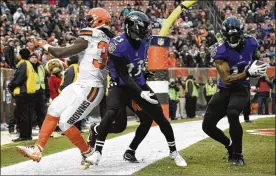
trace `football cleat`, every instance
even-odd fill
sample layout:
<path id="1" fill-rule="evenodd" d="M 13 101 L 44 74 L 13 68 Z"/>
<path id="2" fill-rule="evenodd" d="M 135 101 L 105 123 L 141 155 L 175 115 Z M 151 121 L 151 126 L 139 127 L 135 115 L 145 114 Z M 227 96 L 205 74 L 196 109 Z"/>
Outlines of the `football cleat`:
<path id="1" fill-rule="evenodd" d="M 91 156 L 88 156 L 85 160 L 85 161 L 94 165 L 98 165 L 100 160 L 101 160 L 102 155 L 101 154 L 99 151 L 94 151 L 96 152 L 93 152 Z"/>
<path id="2" fill-rule="evenodd" d="M 82 154 L 82 159 L 80 169 L 84 170 L 89 168 L 90 164 L 91 166 L 92 164 L 93 163 L 86 161 L 86 158 L 92 155 L 92 151 L 90 147 L 90 149 L 87 153 L 83 154 L 85 153 Z"/>
<path id="3" fill-rule="evenodd" d="M 89 129 L 89 133 L 87 139 L 87 144 L 93 149 L 95 145 L 97 137 L 97 134 L 95 130 L 94 130 L 97 125 L 96 123 L 95 123 L 91 125 Z"/>
<path id="4" fill-rule="evenodd" d="M 228 157 L 228 162 L 232 162 L 233 158 L 233 146 L 231 145 L 227 147 L 226 148 L 228 152 L 227 151 Z"/>
<path id="5" fill-rule="evenodd" d="M 180 167 L 186 167 L 187 165 L 186 161 L 185 161 L 181 155 L 176 151 L 175 151 L 171 153 L 170 154 L 170 158 L 175 161 L 176 165 Z"/>
<path id="6" fill-rule="evenodd" d="M 136 159 L 135 155 L 135 151 L 131 150 L 126 150 L 123 157 L 125 161 L 127 161 L 133 163 L 138 163 L 140 162 Z"/>
<path id="7" fill-rule="evenodd" d="M 241 166 L 245 165 L 244 158 L 243 160 L 243 155 L 241 154 L 233 154 L 232 166 Z"/>
<path id="8" fill-rule="evenodd" d="M 18 152 L 22 154 L 23 154 L 23 156 L 28 158 L 34 161 L 39 162 L 41 160 L 42 156 L 42 152 L 39 147 L 39 146 L 38 147 L 37 145 L 28 147 L 22 146 L 16 146 L 17 153 Z"/>

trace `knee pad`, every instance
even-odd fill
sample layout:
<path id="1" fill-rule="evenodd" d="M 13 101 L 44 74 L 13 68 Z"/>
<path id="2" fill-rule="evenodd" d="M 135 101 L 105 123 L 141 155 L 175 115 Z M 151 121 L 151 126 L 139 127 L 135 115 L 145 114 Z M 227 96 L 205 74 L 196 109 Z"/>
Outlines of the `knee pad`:
<path id="1" fill-rule="evenodd" d="M 241 112 L 240 110 L 234 108 L 230 108 L 228 109 L 226 114 L 229 119 L 232 118 L 238 118 Z"/>
<path id="2" fill-rule="evenodd" d="M 65 122 L 61 122 L 60 120 L 59 125 L 60 129 L 64 132 L 70 128 L 71 126 L 72 128 L 72 125 Z"/>

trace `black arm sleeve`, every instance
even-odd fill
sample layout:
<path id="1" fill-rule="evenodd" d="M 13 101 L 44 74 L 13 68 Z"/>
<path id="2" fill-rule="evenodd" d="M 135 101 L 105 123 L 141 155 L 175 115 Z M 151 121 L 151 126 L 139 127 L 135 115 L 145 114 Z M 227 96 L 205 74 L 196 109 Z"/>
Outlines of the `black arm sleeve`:
<path id="1" fill-rule="evenodd" d="M 112 55 L 109 55 L 109 59 L 111 59 L 113 61 L 115 69 L 119 76 L 124 82 L 126 86 L 134 92 L 139 94 L 140 95 L 142 91 L 142 90 L 135 82 L 130 76 L 128 72 L 128 69 L 127 64 L 129 64 L 129 60 L 127 58 L 123 58 Z"/>
<path id="2" fill-rule="evenodd" d="M 59 88 L 61 92 L 65 87 L 66 87 L 72 83 L 74 79 L 75 73 L 74 74 L 74 69 L 73 67 L 69 67 L 64 74 L 64 81 L 60 86 Z"/>
<path id="3" fill-rule="evenodd" d="M 27 69 L 27 65 L 26 63 L 22 63 L 18 68 L 15 73 L 13 78 L 9 84 L 8 87 L 11 92 L 17 87 L 22 85 L 27 79 L 27 73 L 26 75 Z"/>

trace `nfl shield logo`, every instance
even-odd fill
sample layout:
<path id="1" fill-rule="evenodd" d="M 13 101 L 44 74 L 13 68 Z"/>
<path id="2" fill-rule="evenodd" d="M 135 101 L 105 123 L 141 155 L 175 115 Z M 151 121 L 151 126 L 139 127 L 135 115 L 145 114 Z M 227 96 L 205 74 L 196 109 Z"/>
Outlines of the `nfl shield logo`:
<path id="1" fill-rule="evenodd" d="M 158 38 L 158 45 L 163 46 L 164 44 L 164 38 Z"/>

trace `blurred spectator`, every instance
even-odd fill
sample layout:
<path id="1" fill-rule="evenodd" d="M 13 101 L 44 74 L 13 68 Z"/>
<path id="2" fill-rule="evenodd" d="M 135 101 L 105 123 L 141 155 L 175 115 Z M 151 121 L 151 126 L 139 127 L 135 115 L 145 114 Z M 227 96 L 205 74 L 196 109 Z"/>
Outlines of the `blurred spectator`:
<path id="1" fill-rule="evenodd" d="M 61 61 L 58 59 L 52 59 L 47 63 L 46 68 L 47 70 L 51 75 L 48 80 L 48 82 L 50 93 L 50 97 L 53 101 L 59 94 L 59 92 L 58 90 L 60 86 L 62 80 L 62 76 L 61 73 L 63 70 L 64 69 L 62 61 Z"/>
<path id="2" fill-rule="evenodd" d="M 25 15 L 23 13 L 21 8 L 18 8 L 16 12 L 14 13 L 13 18 L 13 23 L 15 24 L 19 22 L 19 18 L 20 19 L 24 21 L 25 19 Z"/>
<path id="3" fill-rule="evenodd" d="M 212 97 L 216 92 L 217 88 L 217 86 L 218 85 L 214 84 L 214 82 L 213 78 L 210 77 L 208 80 L 208 82 L 209 83 L 205 84 L 203 91 L 204 96 L 207 103 L 208 104 Z"/>
<path id="4" fill-rule="evenodd" d="M 168 59 L 168 68 L 173 68 L 177 67 L 177 61 L 174 53 L 172 52 L 171 52 Z"/>
<path id="5" fill-rule="evenodd" d="M 264 23 L 265 21 L 265 19 L 261 11 L 258 11 L 254 18 L 255 18 L 255 23 Z"/>
<path id="6" fill-rule="evenodd" d="M 184 76 L 182 79 L 180 76 L 178 76 L 176 82 L 178 86 L 179 92 L 178 91 L 179 99 L 179 113 L 181 118 L 184 118 L 185 116 L 185 80 Z"/>
<path id="7" fill-rule="evenodd" d="M 257 81 L 256 87 L 258 91 L 258 114 L 261 115 L 269 115 L 269 111 L 268 107 L 269 103 L 269 99 L 270 89 L 272 88 L 272 84 L 268 79 L 266 75 L 265 77 L 263 77 L 259 78 L 258 83 Z M 263 113 L 263 103 L 265 107 L 265 113 Z"/>
<path id="8" fill-rule="evenodd" d="M 254 23 L 254 16 L 251 10 L 248 10 L 248 12 L 246 18 L 246 23 Z"/>
<path id="9" fill-rule="evenodd" d="M 40 131 L 41 128 L 46 115 L 47 110 L 46 103 L 49 101 L 46 101 L 50 98 L 48 86 L 48 80 L 47 75 L 43 66 L 38 62 L 38 58 L 37 54 L 33 53 L 32 53 L 29 60 L 31 63 L 34 69 L 36 77 L 36 92 L 34 95 L 34 102 L 35 100 L 34 107 L 34 111 L 35 113 L 33 117 L 33 122 L 36 122 L 32 125 L 34 126 L 35 123 L 35 126 L 38 125 Z"/>
<path id="10" fill-rule="evenodd" d="M 15 69 L 16 67 L 16 65 L 17 61 L 15 57 L 14 46 L 14 40 L 12 39 L 11 38 L 8 42 L 8 47 L 7 45 L 4 49 L 4 54 L 6 64 L 7 63 L 10 68 Z"/>
<path id="11" fill-rule="evenodd" d="M 171 78 L 170 80 L 169 89 L 169 115 L 171 120 L 175 120 L 177 119 L 176 117 L 177 105 L 179 101 L 179 96 L 178 94 L 179 88 L 178 88 L 176 83 L 174 79 Z"/>
<path id="12" fill-rule="evenodd" d="M 19 51 L 21 60 L 20 61 L 17 65 L 17 69 L 12 80 L 11 81 L 8 86 L 9 89 L 11 93 L 12 92 L 14 97 L 16 101 L 16 109 L 15 118 L 19 127 L 19 132 L 20 134 L 18 138 L 11 140 L 15 142 L 27 140 L 31 140 L 32 138 L 32 117 L 34 110 L 34 96 L 33 96 L 36 91 L 36 80 L 33 67 L 29 61 L 30 55 L 30 53 L 28 49 L 23 49 Z"/>
<path id="13" fill-rule="evenodd" d="M 185 97 L 186 99 L 185 108 L 187 116 L 187 118 L 194 118 L 196 114 L 195 115 L 197 103 L 197 98 L 199 94 L 198 93 L 198 86 L 195 82 L 194 76 L 192 75 L 188 75 L 186 82 L 185 88 L 186 92 L 186 96 Z"/>

